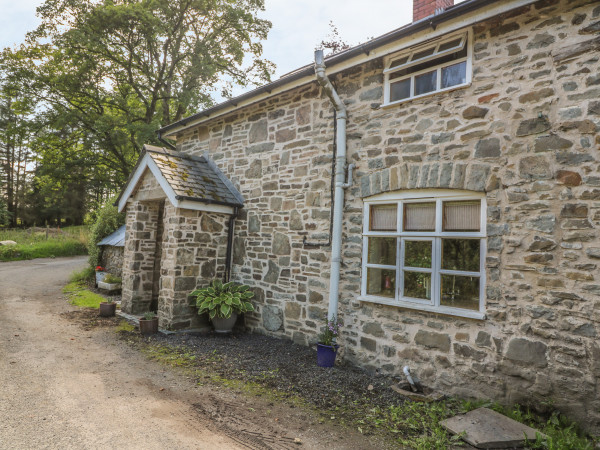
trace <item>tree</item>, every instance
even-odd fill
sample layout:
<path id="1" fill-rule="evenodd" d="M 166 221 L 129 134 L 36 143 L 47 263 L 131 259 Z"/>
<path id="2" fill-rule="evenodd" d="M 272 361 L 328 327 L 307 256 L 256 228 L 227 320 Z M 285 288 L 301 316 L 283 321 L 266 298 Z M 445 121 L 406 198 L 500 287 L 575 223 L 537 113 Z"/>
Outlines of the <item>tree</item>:
<path id="1" fill-rule="evenodd" d="M 20 68 L 28 78 L 34 80 L 31 90 L 56 111 L 56 117 L 76 130 L 85 132 L 80 137 L 84 147 L 99 149 L 101 161 L 111 170 L 122 173 L 120 179 L 126 179 L 145 142 L 158 143 L 155 131 L 162 126 L 180 119 L 192 111 L 212 105 L 212 96 L 221 85 L 221 94 L 228 96 L 230 83 L 243 84 L 268 81 L 273 68 L 271 63 L 260 58 L 262 52 L 261 39 L 265 39 L 271 23 L 256 17 L 256 13 L 264 8 L 264 0 L 106 0 L 95 2 L 80 0 L 47 0 L 38 10 L 43 24 L 28 36 L 28 46 L 23 48 Z"/>
<path id="2" fill-rule="evenodd" d="M 351 47 L 340 35 L 339 31 L 337 27 L 332 20 L 331 22 L 330 20 L 329 25 L 330 30 L 327 36 L 321 41 L 319 45 L 321 48 L 329 50 L 329 53 L 325 56 L 330 56 L 348 49 Z"/>
<path id="3" fill-rule="evenodd" d="M 9 223 L 11 215 L 8 210 L 5 202 L 1 199 L 0 200 L 0 227 L 5 226 Z"/>

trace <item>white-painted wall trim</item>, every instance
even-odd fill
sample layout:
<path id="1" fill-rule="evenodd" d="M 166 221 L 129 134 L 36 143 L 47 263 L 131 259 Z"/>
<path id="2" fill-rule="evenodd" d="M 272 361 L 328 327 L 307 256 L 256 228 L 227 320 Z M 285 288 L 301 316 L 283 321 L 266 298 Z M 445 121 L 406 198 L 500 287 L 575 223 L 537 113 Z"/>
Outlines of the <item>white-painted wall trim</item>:
<path id="1" fill-rule="evenodd" d="M 368 55 L 363 54 L 333 66 L 327 68 L 327 75 L 331 76 L 354 66 L 407 49 L 431 39 L 437 38 L 449 33 L 458 31 L 506 12 L 517 8 L 535 3 L 538 0 L 504 0 L 486 8 L 471 12 L 439 24 L 436 29 L 430 28 L 426 30 L 412 34 L 408 37 L 402 38 L 395 42 L 371 50 Z M 170 137 L 174 140 L 174 135 L 183 131 L 258 102 L 295 88 L 314 82 L 314 76 L 307 76 L 274 89 L 269 93 L 261 93 L 256 96 L 240 102 L 235 106 L 231 106 L 219 111 L 208 117 L 203 117 L 163 133 L 163 137 Z"/>

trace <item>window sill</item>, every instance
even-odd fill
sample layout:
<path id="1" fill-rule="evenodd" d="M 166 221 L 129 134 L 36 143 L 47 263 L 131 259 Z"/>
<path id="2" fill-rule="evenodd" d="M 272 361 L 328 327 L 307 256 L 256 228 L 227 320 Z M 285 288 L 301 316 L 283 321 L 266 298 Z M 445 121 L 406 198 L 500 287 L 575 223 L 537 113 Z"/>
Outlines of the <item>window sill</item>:
<path id="1" fill-rule="evenodd" d="M 441 306 L 432 306 L 423 304 L 419 304 L 378 297 L 363 296 L 359 296 L 358 299 L 360 301 L 381 304 L 419 311 L 430 312 L 440 314 L 467 318 L 471 319 L 482 320 L 486 319 L 486 314 L 479 311 L 464 310 Z"/>
<path id="2" fill-rule="evenodd" d="M 470 82 L 468 83 L 459 85 L 449 88 L 424 94 L 417 96 L 392 102 L 387 103 L 383 103 L 380 107 L 381 109 L 385 109 L 394 107 L 402 104 L 421 99 L 434 96 L 439 94 L 443 94 L 451 92 L 456 90 L 463 89 L 470 87 L 473 84 Z"/>

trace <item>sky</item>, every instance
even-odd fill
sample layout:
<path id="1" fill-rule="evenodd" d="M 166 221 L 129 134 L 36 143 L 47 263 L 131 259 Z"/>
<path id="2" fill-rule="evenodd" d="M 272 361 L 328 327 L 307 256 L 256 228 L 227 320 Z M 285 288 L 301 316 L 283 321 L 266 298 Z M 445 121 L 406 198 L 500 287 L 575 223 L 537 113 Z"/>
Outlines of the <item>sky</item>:
<path id="1" fill-rule="evenodd" d="M 407 24 L 412 21 L 412 0 L 265 0 L 265 11 L 260 16 L 271 21 L 273 26 L 264 45 L 264 57 L 275 63 L 277 67 L 274 79 L 312 62 L 314 49 L 330 32 L 329 22 L 333 21 L 342 39 L 353 46 L 370 38 L 379 36 Z M 34 10 L 44 1 L 40 0 L 0 0 L 0 44 L 1 48 L 21 43 L 27 31 L 34 29 L 39 23 Z"/>

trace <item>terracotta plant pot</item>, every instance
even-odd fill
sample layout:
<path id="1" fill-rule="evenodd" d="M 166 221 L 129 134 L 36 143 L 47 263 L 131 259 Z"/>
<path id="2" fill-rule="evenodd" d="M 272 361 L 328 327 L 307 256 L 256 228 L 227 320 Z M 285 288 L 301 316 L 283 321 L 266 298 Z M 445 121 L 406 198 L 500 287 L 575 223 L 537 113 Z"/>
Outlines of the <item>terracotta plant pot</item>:
<path id="1" fill-rule="evenodd" d="M 146 335 L 156 334 L 158 331 L 158 317 L 156 317 L 148 320 L 142 319 L 139 320 L 139 327 L 141 334 Z"/>
<path id="2" fill-rule="evenodd" d="M 99 306 L 99 315 L 102 317 L 110 317 L 115 316 L 116 310 L 116 303 L 112 302 L 101 302 Z"/>
<path id="3" fill-rule="evenodd" d="M 237 319 L 237 313 L 234 312 L 229 318 L 221 318 L 215 317 L 211 320 L 216 333 L 223 334 L 231 333 Z"/>

